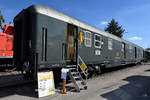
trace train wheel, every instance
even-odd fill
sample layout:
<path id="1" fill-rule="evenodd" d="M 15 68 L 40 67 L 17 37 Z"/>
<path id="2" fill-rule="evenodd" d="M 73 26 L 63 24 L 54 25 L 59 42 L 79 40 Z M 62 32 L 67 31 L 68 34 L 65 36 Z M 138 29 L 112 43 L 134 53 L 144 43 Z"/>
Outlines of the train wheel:
<path id="1" fill-rule="evenodd" d="M 97 65 L 95 67 L 96 71 L 96 75 L 97 73 L 98 75 L 102 73 L 101 66 Z"/>
<path id="2" fill-rule="evenodd" d="M 88 78 L 92 78 L 93 77 L 95 72 L 94 71 L 94 67 L 92 67 L 92 64 L 91 66 L 87 66 L 88 68 Z"/>
<path id="3" fill-rule="evenodd" d="M 22 71 L 21 71 L 25 78 L 29 79 L 30 78 L 32 73 L 29 67 L 30 65 L 31 64 L 27 61 L 25 62 L 24 63 L 22 69 Z"/>

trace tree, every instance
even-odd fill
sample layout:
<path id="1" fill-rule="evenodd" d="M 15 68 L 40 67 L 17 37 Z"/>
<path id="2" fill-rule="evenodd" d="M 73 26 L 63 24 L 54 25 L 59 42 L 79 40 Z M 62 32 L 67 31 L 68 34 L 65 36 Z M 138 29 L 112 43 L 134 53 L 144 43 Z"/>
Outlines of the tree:
<path id="1" fill-rule="evenodd" d="M 2 23 L 6 22 L 5 21 L 3 16 L 0 10 L 0 26 L 2 26 Z"/>
<path id="2" fill-rule="evenodd" d="M 150 48 L 146 48 L 146 50 L 150 50 Z"/>
<path id="3" fill-rule="evenodd" d="M 121 27 L 123 26 L 119 26 L 118 22 L 113 19 L 112 19 L 110 23 L 108 23 L 107 28 L 106 26 L 105 31 L 111 33 L 109 34 L 113 34 L 121 38 L 123 35 L 125 31 L 126 30 Z"/>

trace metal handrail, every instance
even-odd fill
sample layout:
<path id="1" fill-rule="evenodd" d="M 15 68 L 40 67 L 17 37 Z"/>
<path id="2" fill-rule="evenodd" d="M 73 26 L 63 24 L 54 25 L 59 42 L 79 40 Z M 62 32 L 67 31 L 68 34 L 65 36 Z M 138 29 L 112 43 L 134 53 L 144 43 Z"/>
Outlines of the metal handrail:
<path id="1" fill-rule="evenodd" d="M 85 66 L 87 68 L 86 64 L 84 62 L 80 56 L 78 56 L 78 57 Z"/>
<path id="2" fill-rule="evenodd" d="M 87 84 L 88 73 L 88 69 L 86 65 L 80 56 L 78 54 L 78 65 L 86 77 L 86 82 Z M 79 59 L 83 65 L 84 63 L 85 68 L 86 66 L 86 71 L 84 71 L 79 63 Z"/>

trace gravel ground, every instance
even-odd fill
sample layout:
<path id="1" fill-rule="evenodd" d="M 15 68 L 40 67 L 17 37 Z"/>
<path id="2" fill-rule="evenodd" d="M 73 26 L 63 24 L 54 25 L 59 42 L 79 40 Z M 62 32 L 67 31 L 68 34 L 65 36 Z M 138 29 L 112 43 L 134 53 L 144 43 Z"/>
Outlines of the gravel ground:
<path id="1" fill-rule="evenodd" d="M 54 95 L 41 98 L 39 99 L 41 100 L 150 100 L 150 64 L 146 63 L 148 64 L 143 65 L 139 65 L 122 68 L 115 68 L 106 70 L 102 75 L 94 77 L 88 80 L 88 90 L 83 90 L 79 93 L 73 92 L 69 92 L 68 90 L 67 94 L 61 94 L 58 92 L 57 91 Z M 39 98 L 35 97 L 37 96 L 37 93 L 34 92 L 32 88 L 34 86 L 30 85 L 25 85 L 27 86 L 22 86 L 7 88 L 0 89 L 0 100 L 34 100 Z"/>

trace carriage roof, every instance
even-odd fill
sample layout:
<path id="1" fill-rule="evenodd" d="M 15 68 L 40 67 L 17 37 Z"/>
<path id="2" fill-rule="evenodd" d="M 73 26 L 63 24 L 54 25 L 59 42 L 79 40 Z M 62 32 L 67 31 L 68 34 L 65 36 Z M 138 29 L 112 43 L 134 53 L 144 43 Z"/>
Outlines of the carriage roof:
<path id="1" fill-rule="evenodd" d="M 56 10 L 55 9 L 40 5 L 33 5 L 28 8 L 26 9 L 28 9 L 32 12 L 34 12 L 49 16 L 56 19 L 66 22 L 70 24 L 72 24 L 76 26 L 80 27 L 84 29 L 87 29 L 88 30 L 102 35 L 108 37 L 119 41 L 122 42 L 129 44 L 133 46 L 140 47 L 128 41 L 122 39 L 116 36 L 106 32 L 97 28 L 86 23 L 74 18 L 63 13 Z"/>

